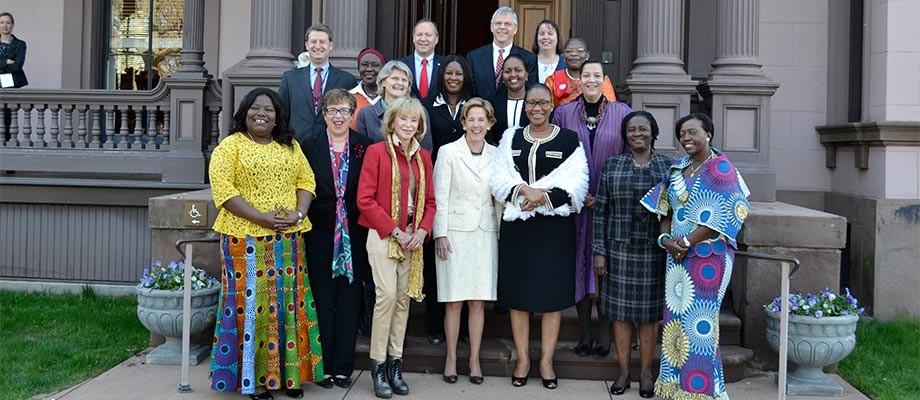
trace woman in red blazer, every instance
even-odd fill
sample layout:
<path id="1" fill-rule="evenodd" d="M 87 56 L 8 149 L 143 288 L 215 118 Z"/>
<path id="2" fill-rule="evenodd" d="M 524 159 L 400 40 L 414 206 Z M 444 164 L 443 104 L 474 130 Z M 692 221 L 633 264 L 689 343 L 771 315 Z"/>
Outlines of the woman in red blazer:
<path id="1" fill-rule="evenodd" d="M 420 142 L 426 131 L 425 111 L 419 100 L 412 98 L 400 98 L 391 104 L 384 115 L 381 130 L 384 140 L 369 146 L 366 152 L 359 181 L 357 204 L 361 214 L 358 223 L 370 229 L 367 241 L 368 256 L 376 289 L 376 301 L 373 318 L 370 351 L 375 394 L 379 397 L 389 398 L 394 392 L 401 395 L 408 394 L 409 389 L 401 374 L 401 360 L 410 299 L 423 300 L 423 243 L 432 228 L 435 212 L 435 201 L 430 153 L 421 147 Z"/>

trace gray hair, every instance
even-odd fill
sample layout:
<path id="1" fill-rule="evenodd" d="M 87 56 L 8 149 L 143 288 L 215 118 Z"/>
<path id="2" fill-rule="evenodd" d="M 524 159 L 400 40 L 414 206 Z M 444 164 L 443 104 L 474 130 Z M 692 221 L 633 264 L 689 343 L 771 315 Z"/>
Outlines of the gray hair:
<path id="1" fill-rule="evenodd" d="M 516 12 L 512 8 L 507 6 L 503 6 L 498 8 L 493 14 L 490 23 L 494 23 L 497 17 L 503 15 L 511 15 L 513 24 L 518 27 L 518 18 Z"/>
<path id="2" fill-rule="evenodd" d="M 405 73 L 411 85 L 414 81 L 413 73 L 410 68 L 403 62 L 396 60 L 391 60 L 383 66 L 377 76 L 378 94 L 383 95 L 384 92 L 382 82 L 388 78 L 392 74 L 394 70 L 399 70 Z"/>

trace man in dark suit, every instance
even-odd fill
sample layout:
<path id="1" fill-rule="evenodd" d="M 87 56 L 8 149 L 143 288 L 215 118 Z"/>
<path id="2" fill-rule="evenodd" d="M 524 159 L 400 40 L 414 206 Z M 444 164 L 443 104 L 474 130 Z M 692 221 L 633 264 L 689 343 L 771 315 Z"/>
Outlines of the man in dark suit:
<path id="1" fill-rule="evenodd" d="M 416 24 L 413 30 L 413 40 L 414 50 L 413 54 L 399 59 L 412 69 L 414 80 L 412 91 L 413 95 L 423 102 L 435 99 L 439 93 L 439 83 L 436 78 L 440 64 L 440 57 L 435 52 L 435 48 L 438 43 L 439 37 L 437 26 L 433 21 L 426 19 L 421 19 Z"/>
<path id="2" fill-rule="evenodd" d="M 356 78 L 348 72 L 331 66 L 328 60 L 329 55 L 334 46 L 331 29 L 326 24 L 318 23 L 309 27 L 305 35 L 305 48 L 309 54 L 310 64 L 306 66 L 286 71 L 282 76 L 278 91 L 281 97 L 290 109 L 290 124 L 298 141 L 302 142 L 307 138 L 323 132 L 325 125 L 321 110 L 322 94 L 334 88 L 351 89 L 357 84 Z"/>
<path id="3" fill-rule="evenodd" d="M 513 44 L 514 37 L 518 29 L 518 21 L 516 13 L 509 7 L 500 7 L 493 14 L 490 26 L 493 37 L 493 43 L 476 49 L 467 54 L 467 59 L 470 64 L 474 81 L 474 91 L 477 96 L 490 99 L 504 86 L 501 77 L 501 69 L 504 59 L 510 54 L 519 54 L 525 59 L 528 76 L 528 82 L 538 82 L 537 60 L 534 54 L 520 47 Z"/>

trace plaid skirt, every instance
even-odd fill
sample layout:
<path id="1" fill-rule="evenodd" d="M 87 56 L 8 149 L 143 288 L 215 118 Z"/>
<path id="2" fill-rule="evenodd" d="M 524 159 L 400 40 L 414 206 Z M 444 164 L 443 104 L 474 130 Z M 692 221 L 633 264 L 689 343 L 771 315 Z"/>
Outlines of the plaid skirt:
<path id="1" fill-rule="evenodd" d="M 627 242 L 611 241 L 608 248 L 609 254 L 607 261 L 608 273 L 599 283 L 599 311 L 613 320 L 640 323 L 650 323 L 662 320 L 665 301 L 664 295 L 665 277 L 665 252 L 654 243 L 643 241 L 635 241 Z"/>
<path id="2" fill-rule="evenodd" d="M 303 382 L 314 381 L 323 377 L 322 353 L 315 307 L 305 264 L 303 236 L 297 232 L 271 236 L 239 238 L 221 234 L 222 285 L 218 319 L 216 324 L 211 359 L 211 389 L 227 393 L 239 390 L 242 394 L 252 394 L 257 386 L 275 390 L 286 388 L 300 388 Z"/>

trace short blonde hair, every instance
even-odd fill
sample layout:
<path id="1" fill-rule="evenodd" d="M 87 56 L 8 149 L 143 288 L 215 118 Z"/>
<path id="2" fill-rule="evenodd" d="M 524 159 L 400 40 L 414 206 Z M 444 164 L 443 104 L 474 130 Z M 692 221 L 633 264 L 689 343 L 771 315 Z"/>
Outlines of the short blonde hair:
<path id="1" fill-rule="evenodd" d="M 381 126 L 381 133 L 385 137 L 394 133 L 392 126 L 398 115 L 407 115 L 419 118 L 419 124 L 416 132 L 414 136 L 416 140 L 421 141 L 427 131 L 426 111 L 419 100 L 411 97 L 400 98 L 390 104 L 384 114 Z"/>
<path id="2" fill-rule="evenodd" d="M 465 121 L 470 111 L 475 108 L 481 108 L 485 111 L 487 120 L 490 125 L 494 125 L 496 121 L 494 110 L 490 102 L 479 97 L 474 97 L 464 103 L 461 112 L 461 121 Z"/>
<path id="3" fill-rule="evenodd" d="M 377 76 L 378 95 L 384 95 L 384 90 L 383 81 L 385 80 L 396 70 L 404 72 L 409 80 L 409 84 L 412 85 L 414 81 L 413 74 L 410 68 L 403 62 L 396 60 L 391 60 L 382 67 Z M 411 92 L 411 86 L 407 93 Z"/>

